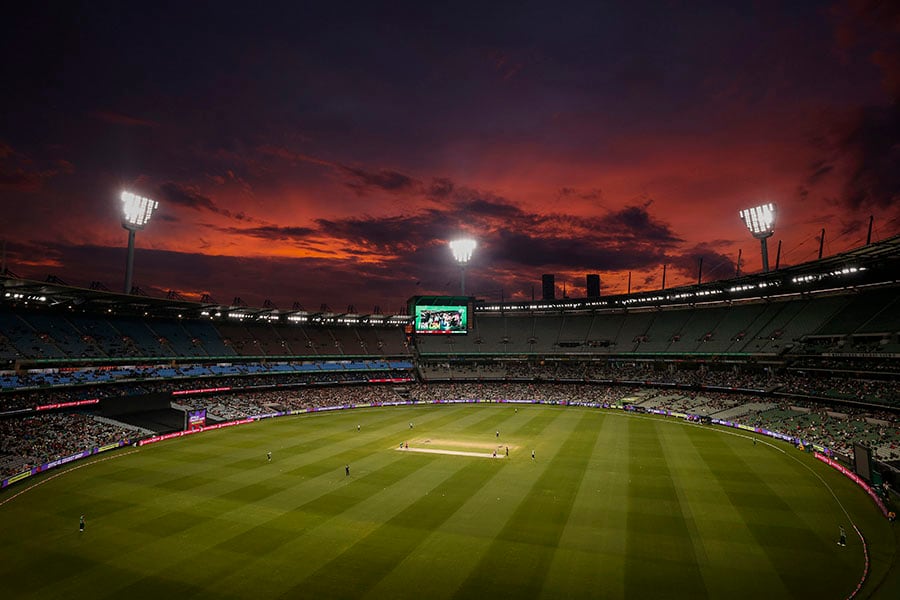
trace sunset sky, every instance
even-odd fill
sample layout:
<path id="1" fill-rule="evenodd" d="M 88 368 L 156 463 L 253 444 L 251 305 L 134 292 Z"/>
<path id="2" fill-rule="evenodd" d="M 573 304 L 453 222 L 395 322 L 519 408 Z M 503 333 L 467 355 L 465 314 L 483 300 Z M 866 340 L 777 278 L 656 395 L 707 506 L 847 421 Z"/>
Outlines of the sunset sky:
<path id="1" fill-rule="evenodd" d="M 489 300 L 530 298 L 543 273 L 555 273 L 560 296 L 584 297 L 586 273 L 600 273 L 603 294 L 623 292 L 631 270 L 634 290 L 658 288 L 664 263 L 669 286 L 695 281 L 701 255 L 705 281 L 733 276 L 740 248 L 745 273 L 761 270 L 759 247 L 737 216 L 739 209 L 773 201 L 780 211 L 769 259 L 783 240 L 782 266 L 815 259 L 823 227 L 826 256 L 863 244 L 870 214 L 876 241 L 900 232 L 900 3 L 844 0 L 833 2 L 595 2 L 361 3 L 333 2 L 58 2 L 18 3 L 0 22 L 0 207 L 0 239 L 6 239 L 6 266 L 19 277 L 43 279 L 52 274 L 75 286 L 99 281 L 115 292 L 123 287 L 127 235 L 120 225 L 119 191 L 126 188 L 159 201 L 161 207 L 137 238 L 134 283 L 152 296 L 172 290 L 191 300 L 206 292 L 222 304 L 240 296 L 246 304 L 319 309 L 397 312 L 411 295 L 457 293 L 460 278 L 446 242 L 465 233 L 480 245 L 466 273 L 467 291 Z"/>

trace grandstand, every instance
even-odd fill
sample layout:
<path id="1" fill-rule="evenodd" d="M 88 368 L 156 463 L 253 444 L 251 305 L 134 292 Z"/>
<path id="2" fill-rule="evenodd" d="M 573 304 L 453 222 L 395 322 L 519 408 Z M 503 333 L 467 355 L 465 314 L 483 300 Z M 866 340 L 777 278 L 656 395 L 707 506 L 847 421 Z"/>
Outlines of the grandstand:
<path id="1" fill-rule="evenodd" d="M 896 424 L 900 370 L 900 236 L 833 257 L 776 271 L 699 285 L 599 299 L 499 304 L 476 301 L 467 336 L 410 336 L 408 315 L 365 315 L 220 305 L 125 295 L 7 277 L 0 279 L 0 391 L 0 411 L 25 416 L 37 406 L 100 399 L 91 409 L 98 415 L 117 413 L 116 402 L 139 408 L 142 401 L 203 398 L 213 390 L 229 389 L 228 395 L 327 385 L 463 382 L 534 382 L 674 389 L 683 394 L 735 392 L 756 394 L 759 401 L 726 407 L 726 416 L 744 417 L 762 412 L 767 423 L 782 423 L 770 409 L 784 403 L 820 402 L 825 406 L 887 415 L 888 430 Z M 134 417 L 133 424 L 157 432 L 178 427 L 176 414 L 154 422 Z M 704 416 L 716 413 L 702 401 L 677 406 Z M 889 434 L 875 453 L 887 459 L 894 458 Z M 870 443 L 879 442 L 847 425 L 855 436 Z"/>
<path id="2" fill-rule="evenodd" d="M 799 421 L 778 406 L 814 401 L 824 409 L 862 411 L 889 432 L 897 428 L 900 327 L 899 237 L 830 258 L 768 273 L 669 290 L 588 300 L 495 304 L 476 301 L 467 336 L 409 336 L 410 317 L 327 313 L 218 305 L 126 295 L 12 278 L 1 278 L 0 317 L 0 412 L 25 419 L 40 406 L 96 400 L 97 404 L 78 410 L 100 417 L 116 414 L 123 424 L 158 433 L 178 429 L 181 417 L 168 406 L 175 399 L 210 405 L 212 419 L 252 415 L 253 410 L 302 406 L 278 396 L 283 387 L 298 394 L 313 386 L 381 385 L 452 382 L 578 384 L 626 389 L 675 389 L 670 399 L 652 393 L 638 405 L 654 408 L 662 406 L 699 415 L 751 419 L 782 427 Z M 857 439 L 874 446 L 876 455 L 888 461 L 899 458 L 893 434 L 877 436 L 848 419 L 832 419 L 839 433 L 821 439 Z M 709 405 L 698 394 L 753 393 L 738 403 Z M 249 394 L 266 400 L 242 411 L 226 408 L 228 398 Z M 130 417 L 119 408 L 133 407 Z M 14 432 L 15 420 L 5 423 Z"/>

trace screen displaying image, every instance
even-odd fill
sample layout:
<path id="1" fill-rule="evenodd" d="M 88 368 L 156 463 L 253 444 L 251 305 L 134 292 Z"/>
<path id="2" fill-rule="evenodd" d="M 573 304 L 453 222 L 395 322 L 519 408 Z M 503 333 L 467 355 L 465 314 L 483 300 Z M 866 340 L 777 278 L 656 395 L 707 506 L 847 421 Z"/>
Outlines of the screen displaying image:
<path id="1" fill-rule="evenodd" d="M 467 306 L 431 305 L 416 305 L 415 310 L 415 330 L 417 334 L 465 334 L 467 330 Z"/>
<path id="2" fill-rule="evenodd" d="M 189 410 L 186 414 L 186 423 L 185 430 L 192 430 L 202 428 L 206 425 L 206 421 L 207 413 L 206 409 L 199 409 L 197 410 Z"/>

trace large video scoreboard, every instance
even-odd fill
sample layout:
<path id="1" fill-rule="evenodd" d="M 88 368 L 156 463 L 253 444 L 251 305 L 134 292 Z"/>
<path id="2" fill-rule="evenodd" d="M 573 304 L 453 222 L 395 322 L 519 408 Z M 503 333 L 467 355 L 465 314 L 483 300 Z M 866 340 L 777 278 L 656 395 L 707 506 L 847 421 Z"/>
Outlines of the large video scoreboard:
<path id="1" fill-rule="evenodd" d="M 466 334 L 471 326 L 472 302 L 470 297 L 460 296 L 416 296 L 409 300 L 410 314 L 414 315 L 414 333 L 421 335 L 427 335 Z"/>

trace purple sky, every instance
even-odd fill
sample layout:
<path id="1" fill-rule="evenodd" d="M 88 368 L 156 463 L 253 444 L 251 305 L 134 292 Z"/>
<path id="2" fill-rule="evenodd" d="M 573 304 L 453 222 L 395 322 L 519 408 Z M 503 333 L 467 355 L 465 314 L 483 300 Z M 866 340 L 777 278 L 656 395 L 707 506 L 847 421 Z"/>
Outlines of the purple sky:
<path id="1" fill-rule="evenodd" d="M 630 270 L 635 290 L 659 287 L 663 263 L 669 286 L 696 280 L 698 259 L 703 256 L 705 280 L 733 275 L 738 252 L 743 249 L 742 271 L 760 270 L 759 247 L 736 216 L 739 208 L 776 202 L 780 215 L 770 251 L 783 240 L 782 265 L 814 259 L 820 230 L 826 228 L 826 255 L 863 244 L 869 215 L 875 215 L 875 240 L 900 233 L 900 8 L 893 2 L 760 2 L 736 8 L 729 3 L 547 3 L 286 3 L 50 2 L 14 7 L 0 25 L 3 52 L 0 124 L 0 238 L 7 240 L 7 266 L 18 276 L 41 279 L 51 273 L 76 286 L 98 281 L 118 291 L 124 279 L 126 233 L 120 226 L 118 193 L 123 187 L 159 200 L 161 208 L 137 239 L 134 283 L 153 296 L 172 290 L 194 300 L 206 292 L 223 304 L 238 296 L 248 303 L 344 310 L 396 312 L 414 294 L 457 293 L 459 277 L 446 242 L 464 233 L 480 242 L 467 274 L 467 290 L 487 299 L 530 298 L 543 273 L 555 273 L 560 295 L 584 296 L 585 273 L 600 273 L 605 293 L 622 292 Z"/>

